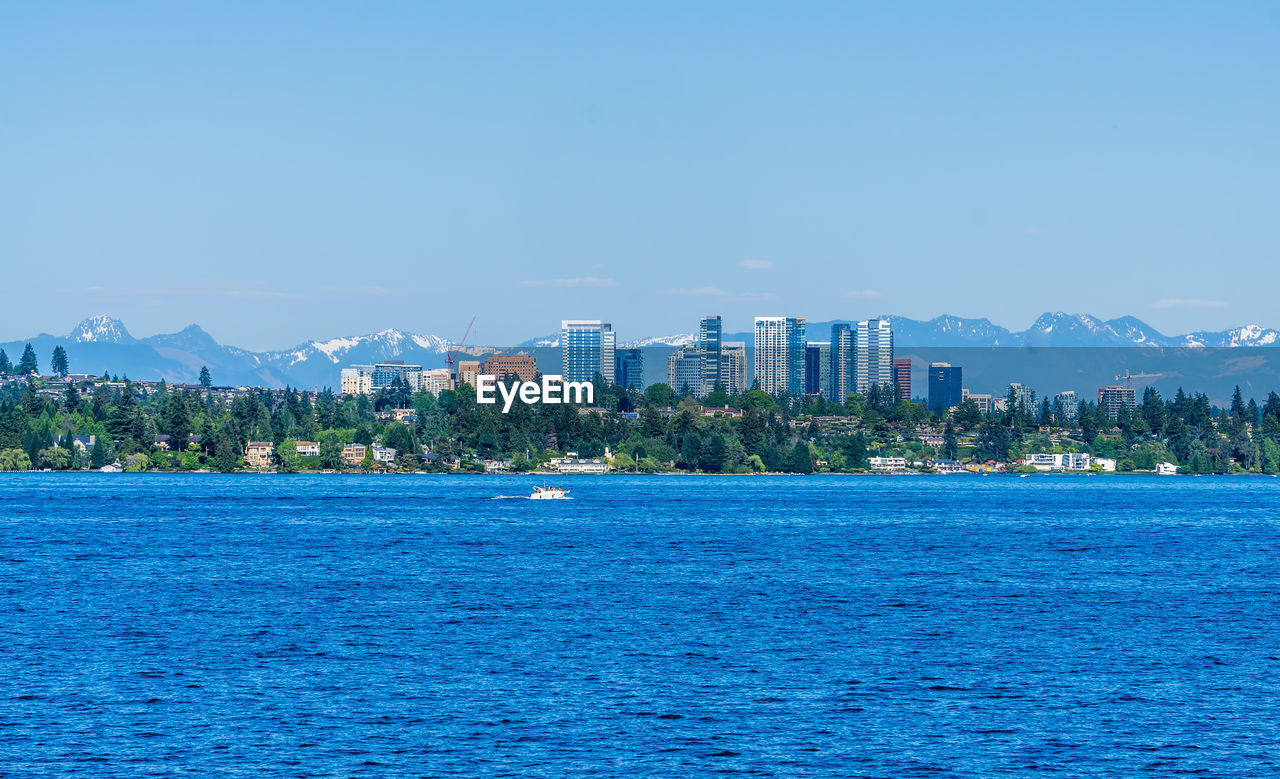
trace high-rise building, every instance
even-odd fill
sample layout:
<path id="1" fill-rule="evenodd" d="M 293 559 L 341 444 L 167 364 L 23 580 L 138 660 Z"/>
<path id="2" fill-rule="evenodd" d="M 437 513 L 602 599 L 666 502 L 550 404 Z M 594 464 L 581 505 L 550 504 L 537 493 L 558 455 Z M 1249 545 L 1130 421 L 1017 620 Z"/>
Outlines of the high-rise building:
<path id="1" fill-rule="evenodd" d="M 1012 410 L 1016 410 L 1020 411 L 1033 413 L 1037 411 L 1036 405 L 1037 400 L 1035 391 L 1017 382 L 1014 382 L 1009 385 L 1009 394 L 1013 404 Z"/>
<path id="2" fill-rule="evenodd" d="M 720 370 L 721 380 L 725 387 L 726 393 L 732 396 L 740 395 L 748 389 L 747 380 L 747 356 L 744 342 L 722 342 L 721 347 L 721 366 Z"/>
<path id="3" fill-rule="evenodd" d="M 1118 416 L 1122 406 L 1126 406 L 1131 410 L 1136 407 L 1136 394 L 1133 388 L 1115 385 L 1098 389 L 1098 408 L 1104 410 L 1110 417 L 1114 418 Z"/>
<path id="4" fill-rule="evenodd" d="M 609 382 L 614 382 L 616 336 L 609 323 L 597 320 L 563 320 L 561 330 L 562 372 L 565 381 L 591 381 L 598 372 Z"/>
<path id="5" fill-rule="evenodd" d="M 422 366 L 409 364 L 396 360 L 390 360 L 374 365 L 358 365 L 343 369 L 340 378 L 341 391 L 345 394 L 371 394 L 380 389 L 390 388 L 395 382 L 397 378 L 412 391 L 417 391 L 422 388 L 423 372 Z"/>
<path id="6" fill-rule="evenodd" d="M 805 322 L 804 318 L 780 317 L 756 317 L 754 332 L 755 343 L 754 380 L 759 383 L 760 389 L 775 395 L 786 393 L 796 396 L 804 394 L 804 366 Z"/>
<path id="7" fill-rule="evenodd" d="M 1063 421 L 1074 422 L 1078 416 L 1078 402 L 1077 393 L 1073 390 L 1065 390 L 1054 395 L 1054 405 L 1055 413 L 1061 415 Z"/>
<path id="8" fill-rule="evenodd" d="M 997 409 L 997 400 L 991 394 L 975 394 L 966 389 L 961 389 L 962 400 L 972 400 L 980 413 L 984 414 L 988 414 Z"/>
<path id="9" fill-rule="evenodd" d="M 436 396 L 447 390 L 454 390 L 456 387 L 454 379 L 450 371 L 444 368 L 425 370 L 422 375 L 421 390 Z"/>
<path id="10" fill-rule="evenodd" d="M 832 328 L 830 346 L 831 370 L 829 401 L 842 404 L 847 397 L 855 392 L 854 375 L 854 355 L 855 347 L 853 333 L 848 324 L 834 324 Z"/>
<path id="11" fill-rule="evenodd" d="M 643 350 L 639 348 L 615 349 L 615 382 L 622 387 L 643 390 L 645 385 L 643 380 L 644 360 Z"/>
<path id="12" fill-rule="evenodd" d="M 697 395 L 700 387 L 703 375 L 703 369 L 702 350 L 695 345 L 687 345 L 677 348 L 668 358 L 668 383 L 676 392 L 678 396 L 682 398 L 691 393 Z"/>
<path id="13" fill-rule="evenodd" d="M 457 385 L 468 384 L 474 388 L 477 384 L 477 377 L 481 371 L 481 362 L 477 360 L 466 360 L 457 362 Z"/>
<path id="14" fill-rule="evenodd" d="M 856 392 L 866 395 L 872 385 L 891 385 L 893 381 L 893 336 L 891 326 L 888 320 L 880 319 L 871 319 L 858 322 L 855 328 L 854 384 Z"/>
<path id="15" fill-rule="evenodd" d="M 538 373 L 535 358 L 529 355 L 519 354 L 515 355 L 495 354 L 486 359 L 483 366 L 483 374 L 495 376 L 499 380 L 509 376 L 516 376 L 519 380 L 528 382 L 536 380 Z"/>
<path id="16" fill-rule="evenodd" d="M 805 347 L 805 395 L 830 397 L 831 362 L 830 357 L 830 344 L 810 342 Z"/>
<path id="17" fill-rule="evenodd" d="M 933 362 L 928 369 L 928 405 L 931 410 L 938 410 L 945 411 L 950 408 L 959 405 L 964 396 L 962 388 L 962 367 L 943 362 Z"/>
<path id="18" fill-rule="evenodd" d="M 895 358 L 892 360 L 893 366 L 894 380 L 898 393 L 898 399 L 903 402 L 912 400 L 911 369 L 911 362 L 910 358 Z"/>
<path id="19" fill-rule="evenodd" d="M 700 321 L 699 332 L 699 343 L 703 368 L 700 386 L 697 390 L 701 398 L 714 390 L 717 384 L 723 384 L 720 374 L 720 368 L 722 341 L 722 321 L 720 316 L 707 316 Z"/>

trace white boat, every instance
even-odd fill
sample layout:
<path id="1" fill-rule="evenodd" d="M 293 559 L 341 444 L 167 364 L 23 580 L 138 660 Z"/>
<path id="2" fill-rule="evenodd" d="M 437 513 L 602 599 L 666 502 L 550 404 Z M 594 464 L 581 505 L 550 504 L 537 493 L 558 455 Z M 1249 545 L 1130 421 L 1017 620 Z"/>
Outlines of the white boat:
<path id="1" fill-rule="evenodd" d="M 569 490 L 556 487 L 547 487 L 535 486 L 532 493 L 528 499 L 535 500 L 568 499 L 568 494 Z"/>

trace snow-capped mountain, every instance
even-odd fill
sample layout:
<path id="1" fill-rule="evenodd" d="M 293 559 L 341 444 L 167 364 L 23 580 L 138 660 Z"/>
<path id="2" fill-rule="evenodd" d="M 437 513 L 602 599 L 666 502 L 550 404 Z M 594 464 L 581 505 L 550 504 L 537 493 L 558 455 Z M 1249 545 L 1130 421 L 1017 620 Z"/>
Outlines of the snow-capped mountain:
<path id="1" fill-rule="evenodd" d="M 697 333 L 686 333 L 664 336 L 649 337 L 626 342 L 619 345 L 628 348 L 640 348 L 658 346 L 664 346 L 677 347 L 691 344 L 697 342 Z"/>
<path id="2" fill-rule="evenodd" d="M 532 348 L 558 348 L 560 344 L 560 334 L 558 330 L 544 336 L 536 337 L 522 342 L 517 346 Z"/>
<path id="3" fill-rule="evenodd" d="M 286 362 L 293 365 L 315 359 L 326 361 L 331 364 L 350 364 L 352 353 L 358 353 L 362 359 L 370 358 L 371 363 L 386 359 L 398 359 L 407 353 L 421 350 L 436 355 L 447 353 L 451 345 L 444 339 L 435 335 L 419 335 L 395 329 L 388 329 L 376 333 L 318 341 L 311 341 L 291 349 L 266 353 L 266 359 L 270 362 Z"/>
<path id="4" fill-rule="evenodd" d="M 134 378 L 194 382 L 202 366 L 208 366 L 218 384 L 316 388 L 337 385 L 339 368 L 393 359 L 440 368 L 451 345 L 446 338 L 391 329 L 362 335 L 308 341 L 290 349 L 256 352 L 223 345 L 194 323 L 178 332 L 135 339 L 120 321 L 103 315 L 84 319 L 67 336 L 40 335 L 34 338 L 0 344 L 13 360 L 30 341 L 44 369 L 55 345 L 66 347 L 73 372 L 126 374 Z M 1049 313 L 1042 315 L 1026 330 L 1014 332 L 981 318 L 972 319 L 946 315 L 927 320 L 890 316 L 897 348 L 1028 346 L 1039 347 L 1143 347 L 1192 348 L 1280 347 L 1280 331 L 1253 325 L 1217 332 L 1202 331 L 1168 337 L 1133 316 L 1104 320 L 1085 314 Z M 625 342 L 625 346 L 655 349 L 654 370 L 660 371 L 665 364 L 664 350 L 695 342 L 694 332 L 639 338 Z M 516 348 L 535 355 L 553 371 L 558 360 L 559 332 L 526 341 Z M 807 322 L 807 339 L 814 341 L 827 340 L 835 321 Z M 752 332 L 724 333 L 723 340 L 752 342 Z M 478 357 L 496 351 L 493 347 L 470 346 L 460 351 Z"/>
<path id="5" fill-rule="evenodd" d="M 75 343 L 131 343 L 135 341 L 120 320 L 104 315 L 96 315 L 82 320 L 72 331 L 67 338 Z"/>
<path id="6" fill-rule="evenodd" d="M 1039 346 L 1167 346 L 1170 342 L 1165 336 L 1134 317 L 1126 317 L 1105 321 L 1087 314 L 1067 314 L 1060 311 L 1042 314 L 1031 327 L 1014 335 L 1018 345 Z"/>
<path id="7" fill-rule="evenodd" d="M 1247 326 L 1221 332 L 1194 332 L 1175 339 L 1182 345 L 1196 347 L 1227 347 L 1272 346 L 1280 344 L 1280 331 L 1255 325 Z"/>

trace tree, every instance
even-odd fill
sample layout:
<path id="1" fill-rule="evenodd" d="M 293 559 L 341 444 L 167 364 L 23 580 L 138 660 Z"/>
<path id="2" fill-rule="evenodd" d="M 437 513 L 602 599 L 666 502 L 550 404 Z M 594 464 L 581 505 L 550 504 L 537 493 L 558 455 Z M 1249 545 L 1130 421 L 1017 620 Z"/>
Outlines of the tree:
<path id="1" fill-rule="evenodd" d="M 276 450 L 276 453 L 280 461 L 280 470 L 285 473 L 295 473 L 301 468 L 301 457 L 298 452 L 296 442 L 292 440 L 284 440 Z"/>
<path id="2" fill-rule="evenodd" d="M 51 366 L 53 374 L 64 378 L 69 372 L 68 358 L 65 350 L 60 344 L 53 349 L 51 361 Z"/>
<path id="3" fill-rule="evenodd" d="M 964 398 L 953 413 L 953 418 L 956 424 L 963 429 L 973 429 L 981 422 L 982 414 L 976 402 L 971 398 Z"/>
<path id="4" fill-rule="evenodd" d="M 674 405 L 676 396 L 674 390 L 668 385 L 664 383 L 655 383 L 646 388 L 644 395 L 647 404 L 651 406 L 662 407 L 668 407 Z"/>
<path id="5" fill-rule="evenodd" d="M 1007 459 L 1012 445 L 1012 439 L 1009 428 L 994 419 L 989 419 L 981 424 L 977 433 L 977 444 L 975 448 L 975 459 L 982 461 L 988 460 L 1003 461 Z"/>
<path id="6" fill-rule="evenodd" d="M 322 467 L 327 468 L 340 468 L 342 464 L 342 454 L 344 445 L 340 435 L 336 431 L 328 430 L 320 433 L 318 440 L 319 455 Z"/>
<path id="7" fill-rule="evenodd" d="M 13 371 L 13 367 L 9 358 L 4 350 L 0 348 L 0 374 L 7 374 Z"/>
<path id="8" fill-rule="evenodd" d="M 239 464 L 240 458 L 240 446 L 235 437 L 230 430 L 224 427 L 218 438 L 214 460 L 214 464 L 218 471 L 224 473 L 233 472 Z"/>
<path id="9" fill-rule="evenodd" d="M 209 389 L 212 385 L 211 376 L 207 366 L 202 366 L 199 375 L 199 383 L 202 388 Z"/>
<path id="10" fill-rule="evenodd" d="M 102 467 L 114 461 L 114 454 L 102 435 L 98 435 L 95 439 L 90 452 L 90 464 L 92 468 L 97 469 Z"/>
<path id="11" fill-rule="evenodd" d="M 73 412 L 79 407 L 80 401 L 80 396 L 74 382 L 68 382 L 64 395 L 64 408 L 68 413 Z"/>
<path id="12" fill-rule="evenodd" d="M 1264 440 L 1260 450 L 1259 467 L 1264 473 L 1274 475 L 1280 472 L 1280 448 L 1273 439 L 1268 438 Z"/>
<path id="13" fill-rule="evenodd" d="M 175 451 L 179 451 L 184 447 L 190 437 L 191 427 L 186 401 L 181 393 L 173 392 L 168 395 L 163 404 L 160 415 L 159 426 L 162 432 L 170 436 L 170 446 Z"/>
<path id="14" fill-rule="evenodd" d="M 719 473 L 724 470 L 727 454 L 727 445 L 724 437 L 718 433 L 712 433 L 703 440 L 700 446 L 698 456 L 698 465 L 701 470 L 708 473 Z"/>
<path id="15" fill-rule="evenodd" d="M 64 470 L 69 467 L 71 460 L 71 456 L 67 449 L 60 447 L 54 446 L 39 450 L 36 460 L 40 468 L 44 469 L 59 470 Z"/>
<path id="16" fill-rule="evenodd" d="M 31 460 L 28 454 L 23 450 L 19 448 L 11 448 L 0 451 L 0 471 L 27 471 L 31 469 Z"/>
<path id="17" fill-rule="evenodd" d="M 396 450 L 398 454 L 415 454 L 415 448 L 412 434 L 406 426 L 397 422 L 389 422 L 384 430 L 383 437 L 383 445 Z"/>
<path id="18" fill-rule="evenodd" d="M 38 373 L 38 365 L 35 353 L 31 344 L 27 343 L 18 365 L 17 373 L 26 375 Z"/>
<path id="19" fill-rule="evenodd" d="M 813 473 L 813 460 L 812 453 L 807 442 L 803 441 L 798 441 L 792 451 L 787 461 L 788 469 L 791 473 L 808 474 Z"/>
<path id="20" fill-rule="evenodd" d="M 958 459 L 959 453 L 958 441 L 955 429 L 949 420 L 944 429 L 942 452 L 943 458 L 954 460 Z"/>

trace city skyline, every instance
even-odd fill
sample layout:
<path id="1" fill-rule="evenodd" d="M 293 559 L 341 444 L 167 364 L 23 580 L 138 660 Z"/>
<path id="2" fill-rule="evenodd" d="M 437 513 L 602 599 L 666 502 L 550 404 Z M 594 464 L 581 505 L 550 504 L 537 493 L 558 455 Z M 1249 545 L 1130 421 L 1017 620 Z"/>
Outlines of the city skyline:
<path id="1" fill-rule="evenodd" d="M 9 109 L 0 142 L 12 150 L 0 199 L 0 244 L 11 288 L 39 293 L 13 296 L 0 324 L 11 337 L 66 331 L 73 312 L 111 312 L 142 333 L 171 332 L 197 320 L 220 340 L 259 350 L 390 327 L 457 338 L 477 313 L 475 339 L 496 344 L 526 337 L 526 322 L 555 322 L 568 310 L 610 319 L 619 332 L 662 335 L 714 306 L 730 322 L 768 311 L 801 311 L 811 321 L 950 313 L 1019 328 L 1045 309 L 1139 316 L 1166 333 L 1268 323 L 1276 281 L 1277 104 L 1280 87 L 1274 6 L 1246 2 L 1226 7 L 1076 5 L 1066 9 L 989 5 L 916 9 L 815 5 L 803 12 L 765 6 L 607 8 L 573 4 L 559 11 L 393 6 L 356 14 L 338 6 L 240 9 L 25 5 L 9 9 L 0 41 L 0 93 Z M 324 311 L 322 332 L 300 311 Z"/>

